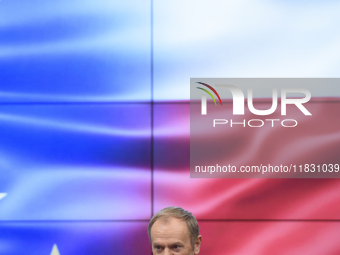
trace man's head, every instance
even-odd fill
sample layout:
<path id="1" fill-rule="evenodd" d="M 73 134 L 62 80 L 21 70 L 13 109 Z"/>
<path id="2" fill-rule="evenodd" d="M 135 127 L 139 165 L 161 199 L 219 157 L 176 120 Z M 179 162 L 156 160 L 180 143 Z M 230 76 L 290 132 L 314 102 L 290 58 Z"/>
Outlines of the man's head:
<path id="1" fill-rule="evenodd" d="M 198 254 L 200 250 L 200 246 L 202 237 L 199 234 L 199 227 L 196 219 L 190 212 L 186 211 L 179 207 L 167 207 L 156 213 L 149 222 L 148 233 L 152 248 L 153 254 L 172 254 L 191 255 Z"/>

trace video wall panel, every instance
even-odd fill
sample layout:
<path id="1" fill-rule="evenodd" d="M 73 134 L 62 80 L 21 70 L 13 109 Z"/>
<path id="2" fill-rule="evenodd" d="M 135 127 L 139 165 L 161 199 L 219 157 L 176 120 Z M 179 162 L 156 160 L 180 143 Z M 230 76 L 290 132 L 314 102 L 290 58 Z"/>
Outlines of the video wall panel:
<path id="1" fill-rule="evenodd" d="M 245 219 L 308 220 L 308 219 L 339 220 L 339 179 L 279 179 L 263 178 L 245 179 L 223 178 L 190 178 L 190 114 L 189 103 L 160 103 L 155 105 L 154 159 L 155 163 L 154 185 L 155 189 L 155 212 L 167 206 L 179 205 L 193 212 L 198 219 L 214 219 L 218 220 Z M 301 131 L 294 133 L 295 138 L 287 139 L 290 131 L 277 128 L 268 128 L 263 131 L 246 129 L 242 127 L 235 130 L 226 126 L 220 133 L 224 132 L 225 145 L 230 147 L 230 155 L 222 155 L 230 163 L 239 161 L 246 165 L 256 164 L 259 158 L 263 161 L 278 158 L 280 162 L 290 162 L 295 160 L 299 163 L 309 160 L 315 162 L 326 160 L 333 162 L 337 162 L 339 147 L 337 126 L 339 122 L 335 119 L 333 125 L 326 126 L 308 121 L 300 123 Z M 322 119 L 339 110 L 339 103 L 326 103 L 316 102 L 309 107 Z M 210 133 L 201 130 L 202 144 L 207 143 L 211 137 Z M 173 127 L 168 133 L 164 132 L 165 127 Z M 314 128 L 307 131 L 305 130 L 308 125 Z M 300 146 L 297 150 L 291 149 Z M 209 150 L 214 152 L 213 147 Z M 244 158 L 238 156 L 243 154 Z"/>
<path id="2" fill-rule="evenodd" d="M 54 105 L 37 104 L 35 105 L 2 105 L 0 110 L 1 136 L 0 140 L 1 166 L 0 192 L 6 192 L 8 196 L 1 201 L 0 220 L 6 220 L 109 220 L 124 219 L 122 220 L 149 219 L 151 212 L 151 176 L 150 163 L 151 155 L 150 104 L 92 104 Z"/>
<path id="3" fill-rule="evenodd" d="M 151 249 L 144 231 L 147 227 L 147 222 L 83 222 L 0 222 L 0 254 L 13 255 L 32 254 L 36 255 L 63 254 L 74 255 L 83 254 L 87 255 L 100 254 L 151 254 Z M 131 245 L 130 239 L 134 239 L 134 245 Z"/>
<path id="4" fill-rule="evenodd" d="M 331 222 L 277 221 L 270 221 L 224 222 L 219 221 L 213 222 L 199 222 L 201 232 L 203 236 L 201 254 L 214 254 L 218 255 L 229 254 L 241 255 L 242 254 L 252 254 L 256 255 L 265 254 L 308 254 L 312 255 L 327 254 L 338 254 L 340 250 L 338 243 L 337 237 L 340 231 L 340 227 L 339 222 Z"/>
<path id="5" fill-rule="evenodd" d="M 94 0 L 78 1 L 49 1 L 33 0 L 29 2 L 20 0 L 2 2 L 0 8 L 1 23 L 0 84 L 0 102 L 80 102 L 147 101 L 151 100 L 150 93 L 151 51 L 150 2 L 144 0 L 140 1 L 128 0 L 123 2 L 119 1 Z"/>

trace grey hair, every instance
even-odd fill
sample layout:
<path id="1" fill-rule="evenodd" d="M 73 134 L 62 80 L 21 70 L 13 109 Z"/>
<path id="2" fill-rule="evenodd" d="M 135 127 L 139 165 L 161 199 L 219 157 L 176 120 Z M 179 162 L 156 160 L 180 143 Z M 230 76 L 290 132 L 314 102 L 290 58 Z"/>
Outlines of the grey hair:
<path id="1" fill-rule="evenodd" d="M 199 228 L 198 223 L 195 217 L 190 212 L 185 210 L 180 207 L 167 207 L 157 212 L 151 219 L 148 226 L 148 234 L 150 242 L 152 245 L 151 236 L 151 229 L 153 225 L 157 220 L 161 218 L 166 219 L 173 217 L 184 221 L 187 225 L 189 231 L 191 242 L 192 248 L 194 248 L 195 243 L 196 239 L 199 235 Z"/>

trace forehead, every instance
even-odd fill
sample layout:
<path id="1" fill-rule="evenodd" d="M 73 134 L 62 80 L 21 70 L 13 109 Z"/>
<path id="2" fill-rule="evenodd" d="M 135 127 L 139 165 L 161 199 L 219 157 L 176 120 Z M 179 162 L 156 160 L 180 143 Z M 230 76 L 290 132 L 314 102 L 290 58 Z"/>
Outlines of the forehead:
<path id="1" fill-rule="evenodd" d="M 189 241 L 190 241 L 190 237 L 187 225 L 185 221 L 176 218 L 170 217 L 172 218 L 161 218 L 156 221 L 153 225 L 151 229 L 151 238 L 152 242 L 181 242 L 185 243 Z"/>

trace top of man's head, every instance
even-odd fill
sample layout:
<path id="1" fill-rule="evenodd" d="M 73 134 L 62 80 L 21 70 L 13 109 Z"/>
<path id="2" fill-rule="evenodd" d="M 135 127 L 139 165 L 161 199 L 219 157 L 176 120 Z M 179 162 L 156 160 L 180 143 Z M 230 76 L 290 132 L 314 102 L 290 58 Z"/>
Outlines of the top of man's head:
<path id="1" fill-rule="evenodd" d="M 166 207 L 155 214 L 152 218 L 149 223 L 148 229 L 148 233 L 151 244 L 152 244 L 151 235 L 151 229 L 154 224 L 157 220 L 161 220 L 162 222 L 167 223 L 171 221 L 171 218 L 176 218 L 185 222 L 187 226 L 189 235 L 190 235 L 190 242 L 193 249 L 195 244 L 196 239 L 199 235 L 199 227 L 196 218 L 189 212 L 179 207 Z"/>

